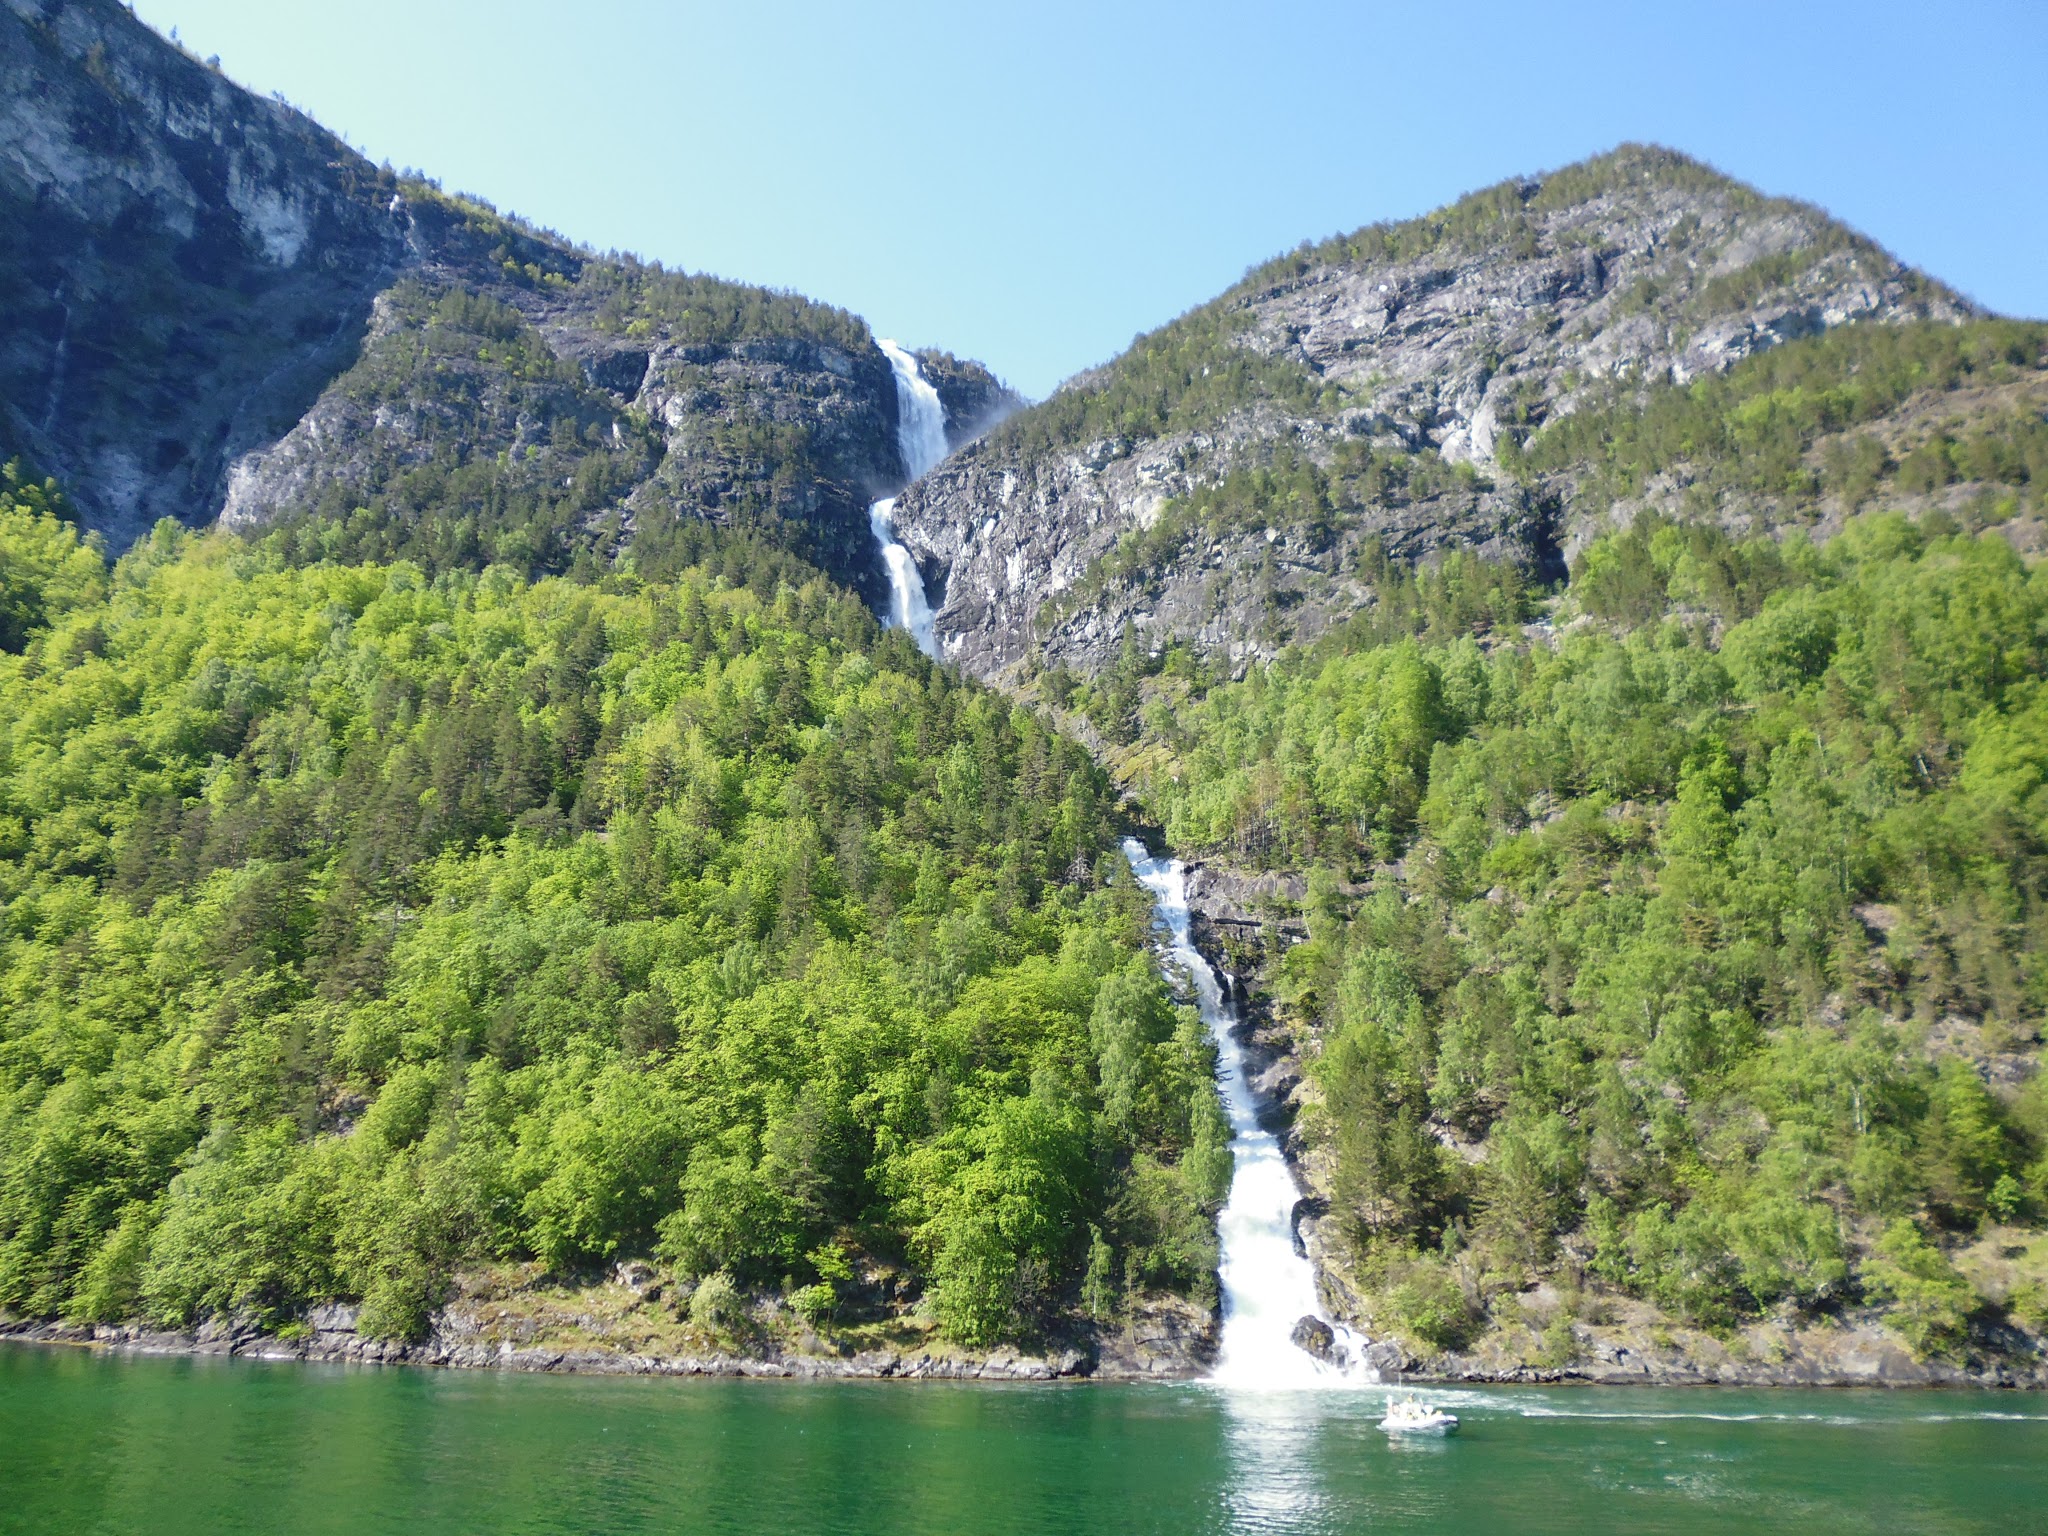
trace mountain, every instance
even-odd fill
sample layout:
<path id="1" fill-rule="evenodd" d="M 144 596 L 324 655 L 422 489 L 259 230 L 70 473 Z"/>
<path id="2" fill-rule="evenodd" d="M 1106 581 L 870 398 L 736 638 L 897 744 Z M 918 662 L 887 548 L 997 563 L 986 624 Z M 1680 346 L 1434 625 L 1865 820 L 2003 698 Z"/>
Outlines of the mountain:
<path id="1" fill-rule="evenodd" d="M 1286 255 L 1028 411 L 978 366 L 924 352 L 955 454 L 899 496 L 893 522 L 938 597 L 942 663 L 878 620 L 885 585 L 865 504 L 904 480 L 892 367 L 860 319 L 799 297 L 600 254 L 362 158 L 284 105 L 255 100 L 108 4 L 3 0 L 0 50 L 0 1330 L 372 1359 L 911 1374 L 1195 1373 L 1216 1350 L 1228 1245 L 1252 1227 L 1313 1260 L 1319 1349 L 1354 1324 L 1382 1369 L 1492 1379 L 2039 1382 L 2048 1353 L 2048 735 L 2048 327 L 1988 315 L 1805 205 L 1765 198 L 1671 151 L 1636 147 Z M 1138 832 L 1190 859 L 1193 930 L 1238 1008 L 1264 1111 L 1304 1194 L 1289 1223 L 1219 1222 L 1232 1165 L 1213 1040 L 1155 955 L 1154 911 L 1117 845 Z"/>
<path id="2" fill-rule="evenodd" d="M 899 498 L 895 525 L 937 595 L 942 655 L 1042 706 L 1093 745 L 1154 837 L 1188 860 L 1197 934 L 1247 1012 L 1247 1042 L 1305 1198 L 1294 1214 L 1325 1313 L 1369 1338 L 1380 1369 L 1468 1379 L 2038 1381 L 2048 1349 L 2048 756 L 2048 588 L 2048 327 L 1988 315 L 1806 206 L 1767 199 L 1667 150 L 1633 148 L 1282 257 L 951 458 Z"/>
<path id="3" fill-rule="evenodd" d="M 1114 658 L 1127 623 L 1151 651 L 1176 641 L 1239 662 L 1315 636 L 1372 601 L 1374 561 L 1432 561 L 1451 548 L 1507 560 L 1547 580 L 1624 497 L 1586 493 L 1600 436 L 1559 430 L 1728 373 L 1793 341 L 1872 327 L 1947 327 L 1980 317 L 1975 306 L 1805 204 L 1764 197 L 1670 150 L 1629 146 L 1545 177 L 1507 181 L 1409 223 L 1375 226 L 1282 256 L 960 453 L 900 499 L 895 524 L 937 596 L 945 654 L 982 677 L 1017 677 L 1026 665 L 1097 673 Z M 1761 494 L 1714 498 L 1705 511 L 1743 526 L 1770 526 L 1824 503 L 1830 486 L 1795 496 L 1775 484 Z M 1680 466 L 1660 464 L 1657 484 L 1630 488 L 1634 504 L 1703 510 Z M 1912 434 L 1906 421 L 1865 431 Z"/>
<path id="4" fill-rule="evenodd" d="M 252 446 L 279 437 L 352 353 L 375 293 L 391 281 L 404 255 L 403 230 L 387 207 L 396 188 L 333 137 L 276 102 L 260 101 L 167 45 L 113 2 L 55 5 L 13 0 L 0 8 L 0 242 L 0 277 L 10 322 L 0 346 L 0 398 L 8 440 L 63 477 L 87 519 L 123 548 L 162 515 L 200 522 L 217 510 L 229 463 Z"/>
<path id="5" fill-rule="evenodd" d="M 1215 1212 L 1228 1157 L 1211 1047 L 1149 959 L 1149 904 L 1103 857 L 1120 828 L 1102 768 L 1038 716 L 932 662 L 873 615 L 884 589 L 866 501 L 902 483 L 894 369 L 859 319 L 798 297 L 590 253 L 421 181 L 392 177 L 285 107 L 252 99 L 109 4 L 9 1 L 0 11 L 0 399 L 0 1276 L 0 1328 L 407 1360 L 783 1361 L 789 1371 L 1028 1374 L 1198 1369 L 1215 1333 Z M 923 352 L 956 444 L 1015 402 L 981 367 Z"/>
<path id="6" fill-rule="evenodd" d="M 593 253 L 368 161 L 297 112 L 253 96 L 165 42 L 112 0 L 9 0 L 0 10 L 0 293 L 13 320 L 0 342 L 0 435 L 64 483 L 83 522 L 121 550 L 164 515 L 196 527 L 218 516 L 239 530 L 318 523 L 317 550 L 555 571 L 632 552 L 643 569 L 674 569 L 716 528 L 763 536 L 881 603 L 887 593 L 865 517 L 868 502 L 902 484 L 892 372 L 862 321 L 798 297 Z M 935 353 L 927 356 L 959 442 L 1017 403 L 984 369 Z"/>

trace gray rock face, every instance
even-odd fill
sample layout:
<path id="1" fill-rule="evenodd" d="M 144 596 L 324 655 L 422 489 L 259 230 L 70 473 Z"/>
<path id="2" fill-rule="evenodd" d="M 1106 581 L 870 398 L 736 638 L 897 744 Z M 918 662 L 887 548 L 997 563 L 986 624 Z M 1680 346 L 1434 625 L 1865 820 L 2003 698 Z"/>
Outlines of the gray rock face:
<path id="1" fill-rule="evenodd" d="M 1499 472 L 1504 433 L 1571 410 L 1616 379 L 1689 379 L 1799 336 L 1850 323 L 1964 318 L 1971 306 L 1806 205 L 1768 199 L 1668 151 L 1629 147 L 1541 182 L 1508 184 L 1412 224 L 1372 230 L 1269 266 L 1149 341 L 1179 372 L 1144 374 L 1140 394 L 1163 378 L 1197 400 L 1209 374 L 1246 367 L 1265 383 L 1219 394 L 1214 409 L 1181 409 L 1165 430 L 1097 430 L 1136 414 L 1118 395 L 1147 346 L 1083 377 L 940 467 L 899 501 L 895 526 L 925 572 L 946 654 L 982 677 L 1001 677 L 1030 655 L 1092 672 L 1114 658 L 1126 622 L 1151 647 L 1180 638 L 1237 658 L 1270 655 L 1282 642 L 1310 638 L 1369 599 L 1357 560 L 1368 539 L 1395 558 L 1426 559 L 1457 546 L 1553 568 L 1574 521 L 1603 510 L 1572 505 L 1569 486 L 1518 486 Z M 1366 444 L 1396 459 L 1421 454 L 1435 461 L 1422 483 L 1368 497 L 1361 514 L 1338 523 L 1207 529 L 1147 554 L 1136 571 L 1094 587 L 1082 579 L 1123 540 L 1152 530 L 1173 499 L 1290 451 L 1322 466 Z"/>
<path id="2" fill-rule="evenodd" d="M 310 512 L 370 505 L 413 471 L 456 455 L 469 462 L 501 455 L 516 467 L 530 462 L 533 487 L 561 484 L 596 460 L 608 485 L 585 523 L 589 541 L 607 549 L 682 517 L 756 525 L 877 603 L 887 599 L 866 516 L 868 502 L 897 488 L 905 477 L 896 443 L 896 390 L 887 361 L 860 330 L 858 349 L 800 335 L 762 335 L 712 342 L 629 337 L 603 325 L 598 285 L 531 286 L 496 281 L 474 235 L 439 202 L 402 198 L 417 260 L 404 271 L 402 285 L 377 296 L 354 366 L 330 383 L 283 438 L 244 455 L 231 466 L 220 510 L 224 524 L 245 532 Z M 551 377 L 464 355 L 435 357 L 431 382 L 420 377 L 435 312 L 417 297 L 449 291 L 483 295 L 515 310 L 537 352 L 562 367 Z M 555 248 L 543 253 L 575 271 L 583 263 Z"/>
<path id="3" fill-rule="evenodd" d="M 938 393 L 946 414 L 946 428 L 949 447 L 955 450 L 978 438 L 1023 407 L 1026 402 L 981 365 L 933 348 L 917 352 L 921 372 Z"/>
<path id="4" fill-rule="evenodd" d="M 1184 1298 L 1160 1296 L 1135 1300 L 1123 1327 L 1106 1330 L 1099 1340 L 1094 1375 L 1106 1379 L 1186 1379 L 1204 1374 L 1215 1362 L 1219 1341 L 1219 1320 L 1215 1312 L 1198 1307 Z"/>
<path id="5" fill-rule="evenodd" d="M 110 0 L 0 0 L 0 313 L 0 437 L 66 483 L 88 520 L 119 548 L 164 515 L 200 522 L 217 506 L 234 458 L 285 431 L 354 352 L 375 294 L 388 283 L 404 253 L 404 221 L 389 208 L 393 182 L 332 136 L 286 106 L 257 99 L 165 43 Z"/>

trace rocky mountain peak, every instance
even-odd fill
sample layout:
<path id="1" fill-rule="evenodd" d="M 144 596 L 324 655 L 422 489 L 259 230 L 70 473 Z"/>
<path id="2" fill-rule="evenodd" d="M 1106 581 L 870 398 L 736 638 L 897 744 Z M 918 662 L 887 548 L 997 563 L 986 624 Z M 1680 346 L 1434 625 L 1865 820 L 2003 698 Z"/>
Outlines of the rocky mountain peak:
<path id="1" fill-rule="evenodd" d="M 1250 591 L 1287 610 L 1285 638 L 1306 638 L 1370 597 L 1351 573 L 1366 542 L 1406 560 L 1461 546 L 1541 567 L 1555 563 L 1570 511 L 1545 490 L 1501 475 L 1501 457 L 1542 425 L 1627 382 L 1686 382 L 1788 341 L 1852 323 L 1967 319 L 1973 307 L 1809 205 L 1766 197 L 1680 154 L 1652 146 L 1631 145 L 1544 177 L 1510 179 L 1416 220 L 1375 226 L 1282 256 L 1005 425 L 913 488 L 898 505 L 897 529 L 944 600 L 938 626 L 949 654 L 982 676 L 1001 676 L 1031 657 L 1093 670 L 1110 660 L 1128 623 L 1155 645 L 1176 637 L 1241 656 L 1271 653 L 1281 634 L 1245 607 Z M 1142 548 L 1167 510 L 1238 475 L 1287 476 L 1303 469 L 1365 483 L 1362 514 L 1333 529 L 1323 517 L 1264 519 L 1179 543 L 1163 564 Z"/>
<path id="2" fill-rule="evenodd" d="M 121 547 L 163 515 L 193 521 L 194 505 L 217 506 L 230 462 L 285 431 L 353 351 L 371 302 L 404 256 L 404 222 L 392 205 L 395 183 L 322 128 L 278 102 L 258 99 L 162 40 L 112 0 L 0 0 L 0 303 L 10 320 L 0 339 L 0 423 L 9 441 L 66 482 L 88 521 Z"/>

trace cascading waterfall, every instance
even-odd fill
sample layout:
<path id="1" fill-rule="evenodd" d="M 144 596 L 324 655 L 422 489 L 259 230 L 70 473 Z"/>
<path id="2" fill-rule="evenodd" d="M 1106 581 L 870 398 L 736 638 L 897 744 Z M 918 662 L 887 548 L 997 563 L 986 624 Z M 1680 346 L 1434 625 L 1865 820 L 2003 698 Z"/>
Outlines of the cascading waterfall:
<path id="1" fill-rule="evenodd" d="M 923 376 L 916 357 L 891 340 L 877 339 L 877 345 L 892 365 L 898 408 L 898 444 L 907 479 L 916 480 L 940 462 L 947 454 L 944 407 L 934 387 Z M 923 652 L 938 657 L 932 614 L 915 561 L 906 547 L 896 540 L 893 527 L 894 496 L 871 504 L 870 526 L 879 548 L 891 586 L 890 623 L 910 631 Z"/>
<path id="2" fill-rule="evenodd" d="M 1213 970 L 1192 943 L 1184 866 L 1178 859 L 1153 859 L 1137 839 L 1126 839 L 1122 848 L 1137 879 L 1153 894 L 1159 923 L 1170 934 L 1170 957 L 1190 975 L 1202 1020 L 1216 1042 L 1224 1074 L 1224 1103 L 1234 1134 L 1234 1175 L 1219 1223 L 1221 1253 L 1219 1271 L 1224 1310 L 1220 1356 L 1213 1380 L 1225 1386 L 1270 1389 L 1325 1385 L 1349 1379 L 1374 1379 L 1363 1363 L 1361 1339 L 1325 1316 L 1316 1299 L 1312 1265 L 1294 1247 L 1293 1212 L 1300 1195 L 1276 1138 L 1260 1124 L 1243 1048 L 1230 1031 L 1234 1018 Z M 1323 1318 L 1342 1341 L 1360 1376 L 1350 1377 L 1315 1359 L 1292 1343 L 1291 1332 L 1303 1316 Z"/>
<path id="3" fill-rule="evenodd" d="M 899 412 L 898 443 L 908 479 L 916 480 L 944 459 L 949 451 L 945 431 L 945 410 L 935 387 L 923 377 L 917 357 L 892 340 L 878 338 L 877 345 L 891 364 L 896 386 Z"/>
<path id="4" fill-rule="evenodd" d="M 1215 1382 L 1255 1390 L 1318 1386 L 1349 1379 L 1374 1379 L 1363 1363 L 1362 1340 L 1324 1315 L 1316 1299 L 1312 1265 L 1294 1246 L 1293 1213 L 1299 1194 L 1276 1138 L 1260 1124 L 1242 1047 L 1231 1033 L 1232 1015 L 1214 972 L 1192 943 L 1183 864 L 1178 860 L 1153 860 L 1140 841 L 1127 839 L 1122 847 L 1138 880 L 1153 893 L 1160 925 L 1170 934 L 1171 959 L 1189 973 L 1201 1016 L 1218 1047 L 1227 1115 L 1234 1133 L 1232 1185 L 1219 1221 L 1221 1286 L 1225 1316 Z M 888 339 L 876 342 L 891 364 L 897 393 L 899 447 L 907 477 L 915 481 L 947 456 L 943 405 L 912 354 Z M 870 521 L 891 585 L 890 623 L 910 631 L 925 654 L 937 657 L 933 618 L 915 560 L 893 534 L 894 496 L 871 504 Z M 1354 1378 L 1312 1357 L 1293 1343 L 1292 1331 L 1305 1315 L 1328 1322 L 1350 1354 Z"/>

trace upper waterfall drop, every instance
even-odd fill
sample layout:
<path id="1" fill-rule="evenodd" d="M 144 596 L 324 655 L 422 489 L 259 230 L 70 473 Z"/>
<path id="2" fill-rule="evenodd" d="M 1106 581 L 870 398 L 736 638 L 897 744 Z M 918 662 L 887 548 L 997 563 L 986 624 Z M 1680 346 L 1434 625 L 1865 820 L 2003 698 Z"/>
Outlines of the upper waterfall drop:
<path id="1" fill-rule="evenodd" d="M 898 444 L 907 479 L 915 481 L 947 456 L 944 407 L 934 386 L 923 377 L 917 358 L 894 341 L 877 338 L 877 345 L 891 364 L 898 404 Z M 893 519 L 895 496 L 871 504 L 870 521 L 891 586 L 890 623 L 910 631 L 922 651 L 936 659 L 938 652 L 932 612 L 913 556 L 895 537 Z"/>
<path id="2" fill-rule="evenodd" d="M 1184 865 L 1179 859 L 1153 859 L 1140 841 L 1128 837 L 1121 846 L 1135 876 L 1154 896 L 1158 921 L 1170 938 L 1170 958 L 1186 971 L 1195 989 L 1199 1014 L 1219 1049 L 1226 1113 L 1233 1131 L 1234 1176 L 1218 1225 L 1221 1253 L 1219 1268 L 1224 1314 L 1220 1356 L 1212 1379 L 1221 1385 L 1264 1390 L 1324 1386 L 1347 1380 L 1376 1380 L 1363 1358 L 1363 1340 L 1327 1316 L 1318 1302 L 1312 1264 L 1295 1246 L 1293 1215 L 1300 1195 L 1276 1137 L 1260 1123 L 1243 1047 L 1232 1034 L 1233 1015 L 1214 972 L 1192 942 Z M 1291 1334 L 1301 1318 L 1313 1316 L 1329 1324 L 1351 1354 L 1350 1374 L 1328 1367 L 1295 1345 Z"/>
<path id="3" fill-rule="evenodd" d="M 892 366 L 898 402 L 898 444 L 908 480 L 918 479 L 945 458 L 949 450 L 945 432 L 945 409 L 935 387 L 923 375 L 917 357 L 892 340 L 877 338 L 877 345 Z"/>

